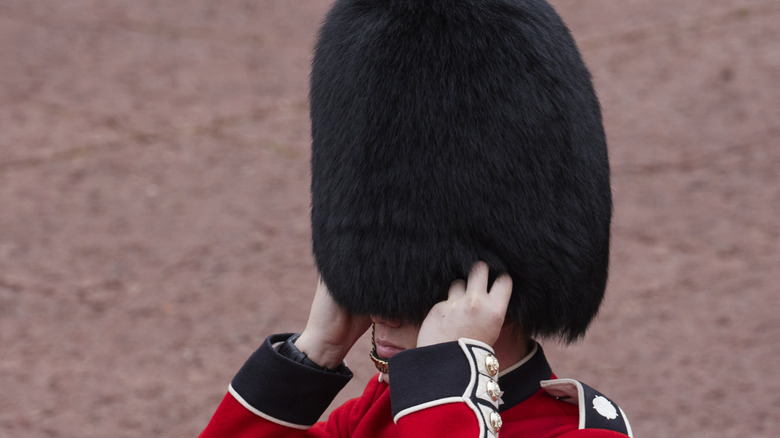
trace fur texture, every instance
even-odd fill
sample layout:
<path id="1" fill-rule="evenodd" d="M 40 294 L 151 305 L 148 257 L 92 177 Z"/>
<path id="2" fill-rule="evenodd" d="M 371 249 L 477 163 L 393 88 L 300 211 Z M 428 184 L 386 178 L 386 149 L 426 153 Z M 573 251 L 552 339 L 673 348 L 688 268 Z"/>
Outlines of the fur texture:
<path id="1" fill-rule="evenodd" d="M 450 282 L 465 277 L 476 260 L 486 260 L 494 274 L 508 271 L 515 283 L 507 318 L 520 323 L 528 335 L 573 340 L 583 335 L 602 302 L 607 278 L 610 224 L 612 210 L 607 151 L 599 104 L 587 70 L 566 26 L 548 2 L 537 0 L 337 0 L 323 24 L 316 47 L 311 78 L 313 247 L 316 263 L 336 302 L 354 312 L 420 323 L 434 304 L 445 299 Z"/>

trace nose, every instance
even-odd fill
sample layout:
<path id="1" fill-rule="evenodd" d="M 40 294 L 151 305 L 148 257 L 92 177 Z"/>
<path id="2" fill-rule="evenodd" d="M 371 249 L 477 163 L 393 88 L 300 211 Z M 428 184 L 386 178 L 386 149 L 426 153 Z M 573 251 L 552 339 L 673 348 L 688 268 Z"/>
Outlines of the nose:
<path id="1" fill-rule="evenodd" d="M 385 326 L 391 328 L 398 328 L 403 324 L 399 321 L 395 321 L 387 319 L 377 315 L 372 315 L 371 318 L 372 322 L 378 325 Z"/>

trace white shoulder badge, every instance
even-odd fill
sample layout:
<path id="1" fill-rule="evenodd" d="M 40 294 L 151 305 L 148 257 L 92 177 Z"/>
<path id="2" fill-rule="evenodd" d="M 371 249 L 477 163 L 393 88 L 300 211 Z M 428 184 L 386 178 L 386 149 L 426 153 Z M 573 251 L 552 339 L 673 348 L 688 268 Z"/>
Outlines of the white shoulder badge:
<path id="1" fill-rule="evenodd" d="M 556 398 L 578 406 L 580 415 L 579 424 L 579 429 L 603 429 L 615 431 L 633 437 L 632 431 L 628 420 L 623 411 L 613 402 L 605 396 L 582 382 L 570 379 L 555 379 L 540 382 L 542 388 L 550 395 Z"/>

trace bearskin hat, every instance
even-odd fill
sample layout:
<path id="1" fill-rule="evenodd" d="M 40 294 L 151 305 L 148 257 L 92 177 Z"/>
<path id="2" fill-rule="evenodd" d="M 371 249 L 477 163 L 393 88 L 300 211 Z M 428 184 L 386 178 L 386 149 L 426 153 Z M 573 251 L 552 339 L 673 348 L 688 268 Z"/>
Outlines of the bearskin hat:
<path id="1" fill-rule="evenodd" d="M 607 151 L 600 109 L 589 74 L 569 31 L 553 8 L 544 0 L 337 0 L 324 21 L 314 53 L 310 93 L 312 132 L 312 225 L 314 258 L 323 279 L 337 303 L 352 312 L 420 323 L 435 303 L 445 299 L 452 280 L 466 277 L 475 261 L 484 260 L 493 274 L 510 273 L 514 283 L 507 317 L 530 335 L 574 340 L 583 335 L 603 299 L 607 276 L 612 206 Z"/>

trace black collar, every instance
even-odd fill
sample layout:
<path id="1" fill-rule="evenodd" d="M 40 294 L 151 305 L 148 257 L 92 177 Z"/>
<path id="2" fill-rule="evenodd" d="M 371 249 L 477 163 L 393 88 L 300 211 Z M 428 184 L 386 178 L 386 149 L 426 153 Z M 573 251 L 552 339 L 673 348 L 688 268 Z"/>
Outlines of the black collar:
<path id="1" fill-rule="evenodd" d="M 524 401 L 541 389 L 540 381 L 545 380 L 549 380 L 552 376 L 552 371 L 545 357 L 541 346 L 536 342 L 532 340 L 531 352 L 521 361 L 499 374 L 499 384 L 504 393 L 501 397 L 503 402 L 499 407 L 499 413 L 511 408 Z"/>

